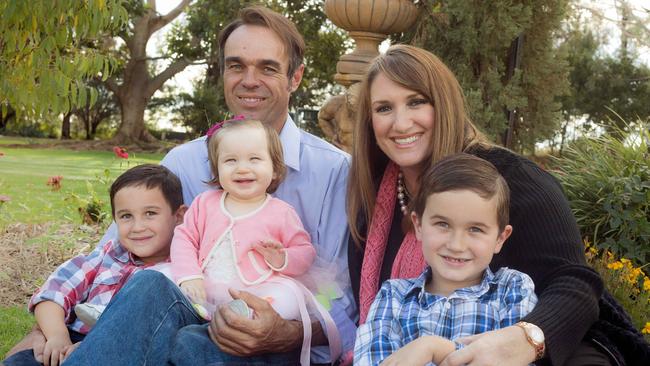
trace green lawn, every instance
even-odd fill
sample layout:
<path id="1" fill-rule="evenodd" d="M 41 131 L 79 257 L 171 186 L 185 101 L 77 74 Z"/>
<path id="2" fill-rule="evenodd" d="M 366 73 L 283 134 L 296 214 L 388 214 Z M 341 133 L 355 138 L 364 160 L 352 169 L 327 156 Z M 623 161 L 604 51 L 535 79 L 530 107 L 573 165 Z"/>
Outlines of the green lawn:
<path id="1" fill-rule="evenodd" d="M 70 198 L 73 193 L 82 197 L 89 196 L 88 181 L 92 188 L 108 206 L 108 184 L 103 184 L 98 177 L 111 181 L 128 167 L 145 163 L 158 163 L 163 154 L 138 154 L 127 162 L 121 159 L 117 160 L 112 152 L 77 151 L 57 149 L 12 148 L 2 147 L 2 141 L 6 138 L 0 138 L 0 150 L 4 155 L 0 157 L 0 194 L 8 196 L 12 199 L 5 204 L 0 212 L 0 226 L 12 222 L 38 223 L 57 220 L 74 221 L 78 216 L 74 203 Z M 46 184 L 51 176 L 63 176 L 60 191 L 53 191 Z M 108 178 L 104 177 L 108 169 Z"/>
<path id="2" fill-rule="evenodd" d="M 80 217 L 77 212 L 78 202 L 70 198 L 74 195 L 83 198 L 88 198 L 92 189 L 104 203 L 105 212 L 109 212 L 108 188 L 115 177 L 130 167 L 144 163 L 158 163 L 164 154 L 141 153 L 132 155 L 128 162 L 116 159 L 113 152 L 77 151 L 53 148 L 44 149 L 27 147 L 21 148 L 7 146 L 14 145 L 52 142 L 44 139 L 35 140 L 0 136 L 0 195 L 9 196 L 11 200 L 0 206 L 0 230 L 11 223 L 53 223 L 55 228 L 58 224 L 71 223 L 80 224 Z M 0 359 L 23 336 L 33 323 L 33 319 L 23 307 L 12 307 L 0 306 Z M 53 191 L 45 184 L 51 176 L 63 176 L 61 190 Z M 47 246 L 48 233 L 29 241 Z M 74 236 L 66 241 L 75 241 Z"/>

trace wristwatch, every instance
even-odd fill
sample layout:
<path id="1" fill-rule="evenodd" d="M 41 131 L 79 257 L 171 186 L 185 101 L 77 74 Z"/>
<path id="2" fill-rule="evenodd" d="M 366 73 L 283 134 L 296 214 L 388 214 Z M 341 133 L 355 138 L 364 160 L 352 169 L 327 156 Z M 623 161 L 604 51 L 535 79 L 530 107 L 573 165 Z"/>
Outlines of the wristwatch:
<path id="1" fill-rule="evenodd" d="M 537 326 L 531 323 L 521 321 L 515 324 L 515 325 L 523 329 L 525 333 L 526 338 L 530 345 L 534 348 L 536 355 L 535 360 L 539 360 L 544 356 L 545 350 L 545 339 L 543 331 Z"/>

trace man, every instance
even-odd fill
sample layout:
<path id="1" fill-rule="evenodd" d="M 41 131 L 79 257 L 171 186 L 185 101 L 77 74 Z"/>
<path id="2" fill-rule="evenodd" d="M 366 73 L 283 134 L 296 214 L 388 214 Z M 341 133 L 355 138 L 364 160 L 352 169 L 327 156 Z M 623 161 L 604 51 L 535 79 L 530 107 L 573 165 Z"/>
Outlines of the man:
<path id="1" fill-rule="evenodd" d="M 311 237 L 320 259 L 337 266 L 341 283 L 348 284 L 347 269 L 345 198 L 349 158 L 346 154 L 320 139 L 298 129 L 288 114 L 289 97 L 299 86 L 303 73 L 304 41 L 293 24 L 283 16 L 261 7 L 243 9 L 240 17 L 224 28 L 219 39 L 226 102 L 231 112 L 260 120 L 276 129 L 280 133 L 288 174 L 274 195 L 294 206 Z M 78 350 L 69 359 L 70 364 L 133 364 L 137 363 L 158 364 L 165 362 L 169 345 L 174 342 L 175 329 L 200 322 L 179 305 L 171 300 L 177 295 L 161 278 L 141 280 L 139 275 L 123 288 Z M 300 322 L 284 320 L 263 300 L 242 292 L 234 295 L 245 300 L 257 314 L 254 321 L 240 318 L 227 309 L 217 310 L 209 326 L 209 337 L 214 344 L 197 354 L 216 354 L 220 361 L 227 358 L 220 349 L 236 358 L 254 356 L 265 362 L 295 364 L 302 342 L 303 326 Z M 210 173 L 204 137 L 174 148 L 161 162 L 180 177 L 183 187 L 184 202 L 188 205 L 195 196 L 209 188 Z M 352 350 L 355 327 L 352 318 L 357 311 L 350 293 L 346 290 L 346 296 L 333 301 L 331 313 L 341 334 L 343 350 Z M 155 323 L 150 314 L 168 301 L 175 307 L 172 315 L 165 313 L 159 324 L 145 324 L 156 329 L 143 329 L 143 319 Z M 314 347 L 312 363 L 331 363 L 327 347 Z M 312 345 L 323 345 L 326 341 L 320 323 L 312 322 Z M 267 353 L 280 354 L 275 358 L 263 358 Z M 160 331 L 169 325 L 174 331 Z M 207 341 L 208 331 L 200 336 Z M 112 236 L 111 229 L 104 238 Z"/>

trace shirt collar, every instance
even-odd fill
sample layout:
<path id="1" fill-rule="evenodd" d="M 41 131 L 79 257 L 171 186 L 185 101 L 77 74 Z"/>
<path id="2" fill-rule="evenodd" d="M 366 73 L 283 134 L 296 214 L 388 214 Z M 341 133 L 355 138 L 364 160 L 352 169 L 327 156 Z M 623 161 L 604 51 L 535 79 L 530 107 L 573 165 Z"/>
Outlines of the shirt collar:
<path id="1" fill-rule="evenodd" d="M 469 298 L 472 297 L 479 297 L 486 293 L 490 289 L 491 285 L 498 284 L 498 279 L 488 266 L 485 271 L 482 280 L 479 284 L 470 287 L 458 289 L 451 294 L 448 298 L 457 297 Z M 416 295 L 422 300 L 426 293 L 425 286 L 427 280 L 431 278 L 431 267 L 428 265 L 421 275 L 415 279 L 411 285 L 407 289 L 405 296 Z"/>
<path id="2" fill-rule="evenodd" d="M 279 135 L 283 148 L 284 162 L 286 166 L 296 171 L 300 171 L 300 142 L 301 138 L 300 134 L 300 130 L 293 121 L 290 115 L 288 115 L 287 119 Z"/>
<path id="3" fill-rule="evenodd" d="M 108 254 L 111 256 L 117 261 L 124 264 L 133 264 L 137 266 L 140 266 L 144 264 L 144 262 L 134 258 L 134 256 L 121 245 L 118 240 L 112 243 L 112 244 Z"/>

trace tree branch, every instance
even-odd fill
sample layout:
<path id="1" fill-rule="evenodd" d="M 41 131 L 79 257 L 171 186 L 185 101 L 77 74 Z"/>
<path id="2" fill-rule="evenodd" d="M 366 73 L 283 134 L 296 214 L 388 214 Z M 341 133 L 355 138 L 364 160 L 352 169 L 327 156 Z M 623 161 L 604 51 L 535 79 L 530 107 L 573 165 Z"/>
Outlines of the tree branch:
<path id="1" fill-rule="evenodd" d="M 119 86 L 115 80 L 114 78 L 110 77 L 104 81 L 104 83 L 108 89 L 116 95 L 119 93 Z"/>
<path id="2" fill-rule="evenodd" d="M 169 12 L 167 14 L 153 18 L 150 23 L 149 34 L 152 34 L 169 23 L 180 15 L 190 3 L 192 0 L 183 0 L 182 2 Z M 153 9 L 155 10 L 155 0 Z"/>
<path id="3" fill-rule="evenodd" d="M 177 60 L 171 64 L 163 71 L 159 74 L 150 80 L 147 86 L 146 95 L 150 97 L 154 94 L 156 90 L 160 89 L 165 82 L 172 77 L 186 68 L 192 62 L 186 58 L 182 58 Z"/>

